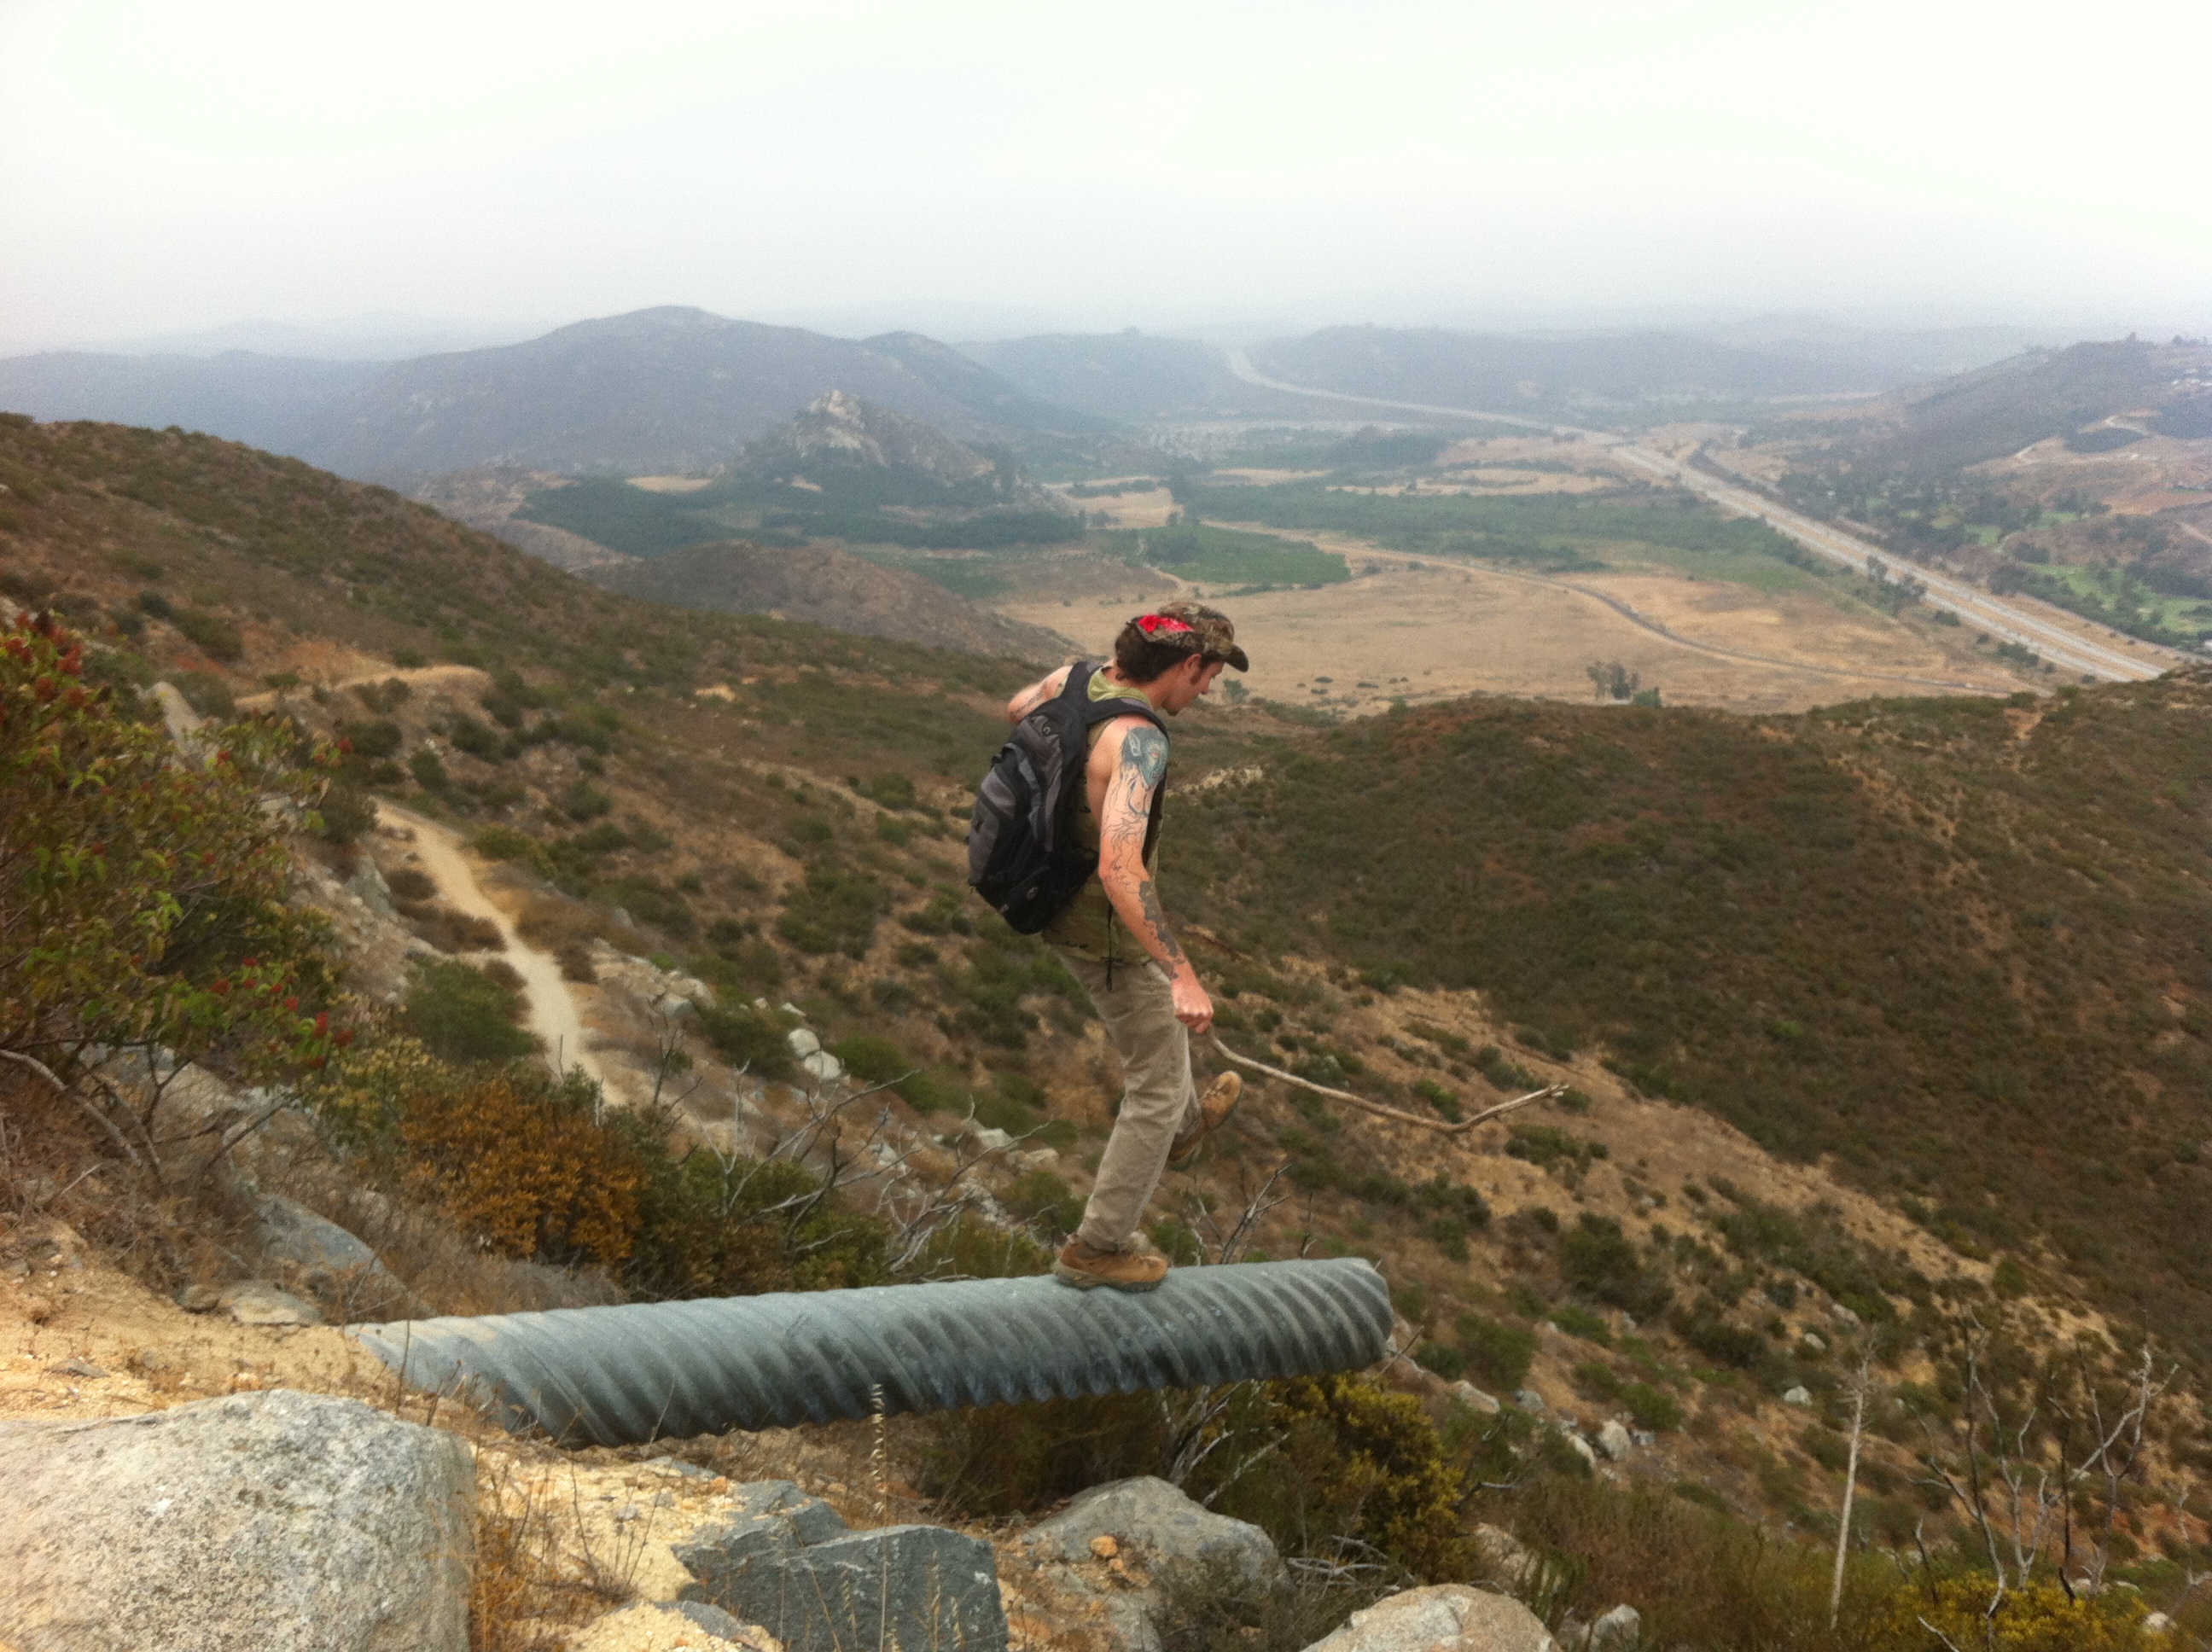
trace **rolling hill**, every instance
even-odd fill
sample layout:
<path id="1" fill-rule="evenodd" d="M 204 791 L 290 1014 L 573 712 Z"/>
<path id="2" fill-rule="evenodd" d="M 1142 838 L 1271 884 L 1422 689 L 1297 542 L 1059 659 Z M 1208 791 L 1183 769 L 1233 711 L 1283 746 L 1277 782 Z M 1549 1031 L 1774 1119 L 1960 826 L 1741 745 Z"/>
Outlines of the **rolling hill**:
<path id="1" fill-rule="evenodd" d="M 817 624 L 842 631 L 1045 665 L 1060 663 L 1078 652 L 1073 643 L 1052 632 L 991 614 L 917 574 L 882 566 L 832 545 L 771 548 L 735 542 L 696 544 L 650 560 L 590 567 L 584 576 L 610 590 L 677 607 L 757 615 Z"/>
<path id="2" fill-rule="evenodd" d="M 925 422 L 833 389 L 784 424 L 744 446 L 716 479 L 674 490 L 642 487 L 605 476 L 556 483 L 530 493 L 511 519 L 516 525 L 545 524 L 634 556 L 657 556 L 688 545 L 735 537 L 793 547 L 815 538 L 947 549 L 1047 543 L 1076 538 L 1081 521 L 1056 495 L 1024 481 L 1008 453 L 984 453 Z"/>

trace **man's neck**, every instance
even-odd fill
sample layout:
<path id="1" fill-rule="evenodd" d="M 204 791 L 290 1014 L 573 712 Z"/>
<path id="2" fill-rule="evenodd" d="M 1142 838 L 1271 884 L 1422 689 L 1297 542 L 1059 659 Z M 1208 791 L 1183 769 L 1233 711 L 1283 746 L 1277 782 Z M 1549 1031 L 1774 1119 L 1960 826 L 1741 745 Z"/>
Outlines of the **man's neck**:
<path id="1" fill-rule="evenodd" d="M 1111 682 L 1121 687 L 1132 689 L 1146 697 L 1156 710 L 1164 708 L 1168 686 L 1168 674 L 1164 673 L 1150 683 L 1138 683 L 1130 681 L 1120 672 L 1117 666 L 1109 665 L 1103 668 L 1103 674 Z"/>

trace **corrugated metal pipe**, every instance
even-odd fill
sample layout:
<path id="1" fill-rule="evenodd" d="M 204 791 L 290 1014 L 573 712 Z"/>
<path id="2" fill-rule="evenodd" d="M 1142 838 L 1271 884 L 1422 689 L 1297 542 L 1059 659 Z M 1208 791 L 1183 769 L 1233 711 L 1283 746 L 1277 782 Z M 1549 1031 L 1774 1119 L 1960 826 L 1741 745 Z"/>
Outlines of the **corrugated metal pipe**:
<path id="1" fill-rule="evenodd" d="M 518 1433 L 533 1424 L 562 1442 L 607 1445 L 869 1416 L 876 1385 L 890 1413 L 1212 1384 L 1367 1367 L 1384 1357 L 1393 1315 L 1382 1277 L 1364 1260 L 1347 1259 L 1176 1268 L 1154 1292 L 1078 1291 L 1039 1277 L 707 1299 L 488 1316 L 435 1318 L 357 1327 L 352 1333 L 415 1390 L 466 1396 Z"/>

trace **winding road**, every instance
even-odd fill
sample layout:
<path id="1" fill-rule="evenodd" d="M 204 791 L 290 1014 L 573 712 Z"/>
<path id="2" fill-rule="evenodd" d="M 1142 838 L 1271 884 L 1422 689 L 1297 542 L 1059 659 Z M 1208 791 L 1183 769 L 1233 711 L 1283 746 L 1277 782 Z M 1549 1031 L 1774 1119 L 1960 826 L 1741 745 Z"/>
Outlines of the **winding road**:
<path id="1" fill-rule="evenodd" d="M 1246 382 L 1279 392 L 1364 406 L 1503 423 L 1545 433 L 1578 436 L 1604 446 L 1635 470 L 1690 489 L 1737 514 L 1756 518 L 1818 555 L 1858 572 L 1865 571 L 1869 556 L 1893 562 L 1893 553 L 1617 434 L 1523 416 L 1320 390 L 1262 374 L 1241 349 L 1225 352 L 1231 372 Z M 2027 648 L 2060 668 L 2104 680 L 2143 681 L 2162 675 L 2169 665 L 2106 647 L 1960 580 L 1915 567 L 1912 576 L 1925 586 L 1923 599 L 1931 607 L 1953 612 L 1992 636 Z"/>

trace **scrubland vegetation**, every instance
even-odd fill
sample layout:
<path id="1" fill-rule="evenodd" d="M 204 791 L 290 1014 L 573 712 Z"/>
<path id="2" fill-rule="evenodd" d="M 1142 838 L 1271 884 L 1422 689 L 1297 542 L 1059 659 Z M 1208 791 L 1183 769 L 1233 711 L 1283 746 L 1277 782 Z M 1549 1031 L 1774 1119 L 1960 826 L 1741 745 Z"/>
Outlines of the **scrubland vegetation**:
<path id="1" fill-rule="evenodd" d="M 1152 1238 L 1179 1260 L 1360 1253 L 1383 1261 L 1429 1373 L 1402 1389 L 1352 1376 L 903 1420 L 896 1443 L 915 1487 L 945 1518 L 1027 1514 L 1103 1477 L 1157 1473 L 1267 1528 L 1296 1564 L 1297 1588 L 1270 1601 L 1185 1589 L 1170 1646 L 1299 1648 L 1386 1587 L 1486 1575 L 1474 1524 L 1510 1527 L 1539 1558 L 1516 1587 L 1549 1620 L 1634 1602 L 1651 1645 L 1716 1648 L 2141 1647 L 2149 1604 L 2203 1631 L 2203 1524 L 2181 1502 L 2209 1459 L 2193 1387 L 2212 1327 L 2202 1311 L 2204 1180 L 2191 1109 L 2206 1082 L 2205 676 L 2029 701 L 1889 701 L 1790 719 L 1474 701 L 1315 731 L 1257 711 L 1199 714 L 1177 735 L 1179 770 L 1258 769 L 1176 803 L 1164 871 L 1231 1040 L 1307 1077 L 1451 1120 L 1581 1063 L 1559 1109 L 1515 1115 L 1492 1150 L 1401 1146 L 1311 1094 L 1255 1103 L 1159 1208 Z M 424 1305 L 453 1311 L 1036 1271 L 1080 1210 L 1077 1169 L 1101 1133 L 1079 993 L 1048 953 L 990 920 L 950 871 L 963 791 L 989 753 L 1018 668 L 760 621 L 656 609 L 591 590 L 392 496 L 224 444 L 172 434 L 5 423 L 8 591 L 64 616 L 10 632 L 0 683 L 0 1223 L 70 1222 L 149 1281 L 191 1278 L 226 1208 L 234 1131 L 164 1139 L 167 1113 L 101 1063 L 157 1046 L 288 1099 L 266 1120 L 300 1182 L 374 1204 Z M 849 1068 L 924 1130 L 972 1114 L 1064 1156 L 994 1187 L 1020 1232 L 951 1220 L 916 1247 L 809 1155 L 718 1152 L 672 1109 L 621 1106 L 527 1050 L 498 968 L 428 959 L 392 1005 L 349 994 L 333 933 L 284 899 L 294 864 L 347 865 L 380 795 L 448 822 L 527 888 L 522 933 L 587 975 L 598 940 L 695 972 L 719 989 L 696 1047 L 788 1082 L 787 995 Z M 1711 1173 L 1666 1183 L 1607 1139 L 1639 1093 L 1710 1109 L 1791 1161 L 1821 1160 L 1944 1241 L 1907 1254 L 1838 1202 L 1781 1199 Z M 1664 503 L 1447 512 L 1372 495 L 1332 495 L 1419 532 L 1490 533 L 1547 549 L 1696 520 Z M 188 671 L 207 711 L 243 698 L 264 709 L 205 735 L 209 767 L 173 762 L 140 685 Z M 1656 1436 L 1614 1479 L 1597 1474 L 1553 1424 L 1563 1403 Z M 1868 1394 L 1842 1609 L 1830 1626 L 1830 1568 L 1861 1371 Z M 479 944 L 428 889 L 392 882 L 402 916 L 447 951 Z M 2004 1463 L 2055 1491 L 2021 1531 L 1996 1497 Z M 1563 1374 L 1548 1415 L 1514 1400 L 1537 1367 Z M 189 610 L 236 635 L 229 659 L 173 617 Z M 480 669 L 459 689 L 400 675 L 435 661 Z M 1493 1414 L 1444 1390 L 1462 1376 L 1509 1403 Z"/>

